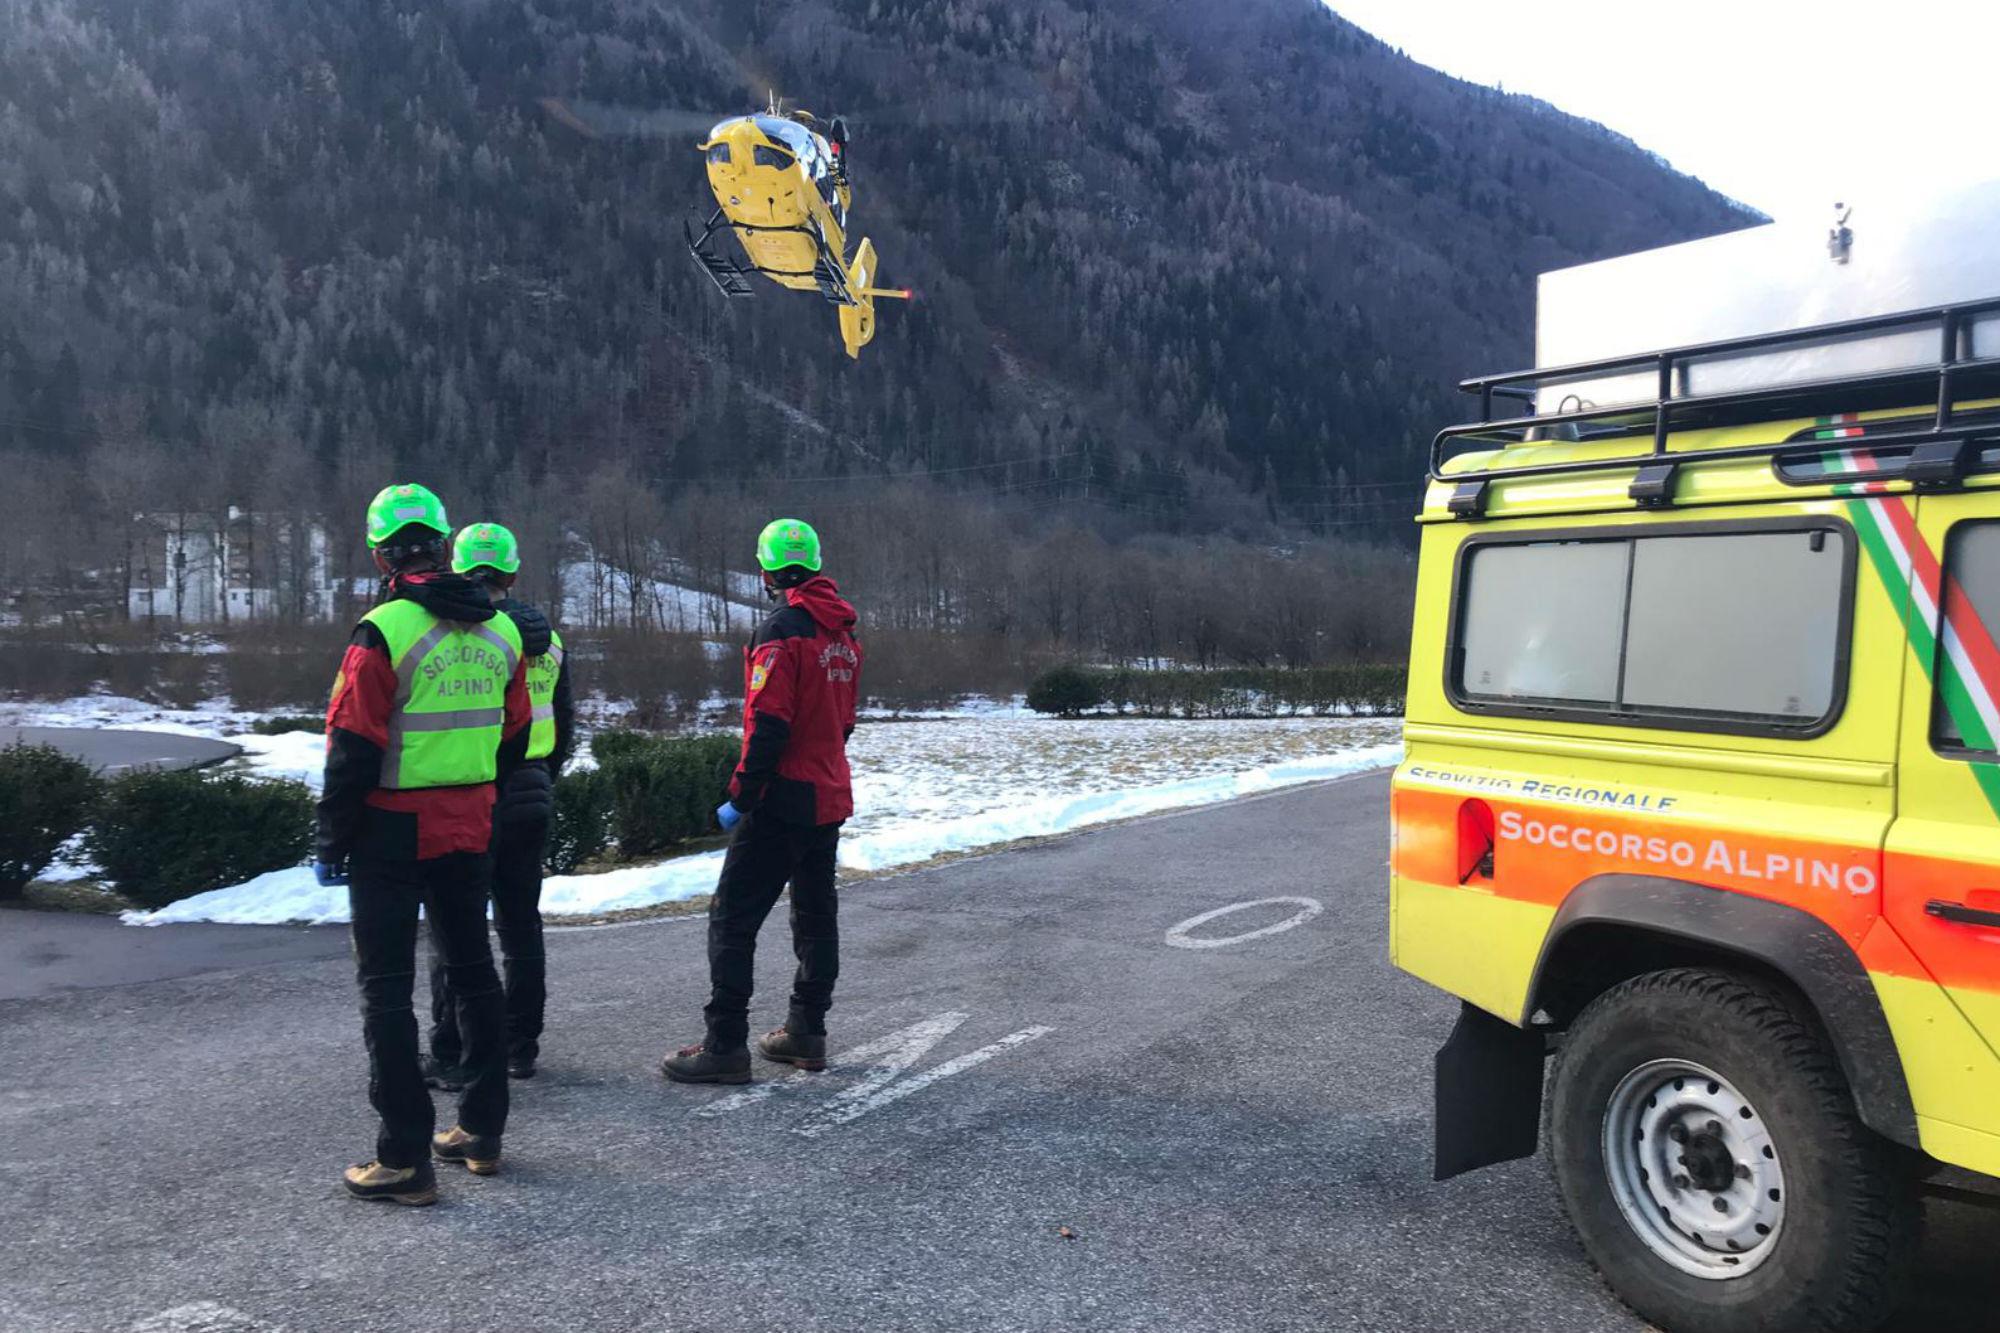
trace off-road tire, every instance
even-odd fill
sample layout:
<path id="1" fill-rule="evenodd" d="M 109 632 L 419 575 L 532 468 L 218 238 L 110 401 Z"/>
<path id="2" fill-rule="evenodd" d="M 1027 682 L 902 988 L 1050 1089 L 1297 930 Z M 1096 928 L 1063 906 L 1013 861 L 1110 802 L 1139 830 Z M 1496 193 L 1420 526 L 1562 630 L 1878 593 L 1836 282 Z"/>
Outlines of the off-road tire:
<path id="1" fill-rule="evenodd" d="M 1637 1313 L 1669 1333 L 1786 1333 L 1791 1330 L 1861 1333 L 1877 1326 L 1899 1303 L 1919 1230 L 1916 1182 L 1908 1154 L 1862 1125 L 1841 1068 L 1814 1020 L 1779 988 L 1740 974 L 1700 967 L 1655 972 L 1622 983 L 1592 1001 L 1572 1024 L 1552 1066 L 1543 1130 L 1558 1189 L 1589 1258 L 1617 1295 Z M 1718 1280 L 1682 1272 L 1653 1251 L 1620 1209 L 1611 1184 L 1603 1141 L 1610 1098 L 1626 1076 L 1655 1060 L 1690 1060 L 1733 1083 L 1762 1117 L 1784 1169 L 1785 1214 L 1767 1258 L 1750 1272 Z"/>

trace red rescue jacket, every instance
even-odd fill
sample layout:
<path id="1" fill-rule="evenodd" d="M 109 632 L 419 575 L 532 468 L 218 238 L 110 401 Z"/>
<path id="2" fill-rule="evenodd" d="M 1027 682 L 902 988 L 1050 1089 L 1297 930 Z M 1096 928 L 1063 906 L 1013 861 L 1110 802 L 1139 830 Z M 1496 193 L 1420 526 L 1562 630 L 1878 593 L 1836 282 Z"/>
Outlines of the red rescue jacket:
<path id="1" fill-rule="evenodd" d="M 380 788 L 379 778 L 399 684 L 383 638 L 372 624 L 363 620 L 353 632 L 330 699 L 326 725 L 327 750 L 322 795 L 317 807 L 316 857 L 338 866 L 355 853 L 378 860 L 424 860 L 460 852 L 486 852 L 491 841 L 495 783 L 399 791 Z M 408 598 L 443 619 L 480 624 L 497 613 L 484 591 L 460 575 L 425 571 L 394 578 L 384 599 Z M 527 745 L 531 706 L 526 684 L 525 653 L 505 691 L 504 739 L 497 758 L 503 776 L 523 761 Z"/>
<path id="2" fill-rule="evenodd" d="M 844 820 L 854 812 L 846 744 L 855 723 L 862 654 L 853 633 L 858 616 L 830 578 L 817 576 L 786 592 L 786 603 L 763 623 L 745 652 L 744 743 L 740 762 L 728 788 L 731 801 L 741 811 L 762 810 L 794 824 L 824 825 Z"/>

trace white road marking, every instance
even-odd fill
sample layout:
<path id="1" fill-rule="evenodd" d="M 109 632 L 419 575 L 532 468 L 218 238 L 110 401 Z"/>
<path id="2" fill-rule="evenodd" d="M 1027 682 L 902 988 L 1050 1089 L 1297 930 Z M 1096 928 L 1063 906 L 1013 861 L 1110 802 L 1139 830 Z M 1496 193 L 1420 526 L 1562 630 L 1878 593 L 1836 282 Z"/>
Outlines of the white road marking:
<path id="1" fill-rule="evenodd" d="M 129 1333 L 285 1333 L 284 1326 L 260 1320 L 235 1309 L 211 1301 L 200 1301 L 169 1309 L 138 1321 L 130 1326 Z"/>
<path id="2" fill-rule="evenodd" d="M 922 1057 L 935 1044 L 968 1020 L 969 1014 L 948 1011 L 831 1057 L 830 1065 L 850 1065 L 866 1060 L 876 1061 L 863 1081 L 839 1095 L 846 1096 L 878 1088 Z M 744 1091 L 705 1105 L 697 1114 L 710 1118 L 760 1103 L 784 1089 L 827 1080 L 827 1073 L 800 1071 L 786 1078 L 756 1084 Z"/>
<path id="3" fill-rule="evenodd" d="M 807 1138 L 817 1137 L 831 1129 L 877 1110 L 943 1079 L 977 1066 L 998 1055 L 1049 1033 L 1053 1027 L 1037 1025 L 1011 1034 L 989 1045 L 959 1056 L 912 1078 L 883 1087 L 882 1083 L 894 1078 L 895 1071 L 888 1071 L 884 1078 L 867 1081 L 841 1094 L 821 1116 L 793 1131 Z"/>
<path id="4" fill-rule="evenodd" d="M 1319 915 L 1324 909 L 1320 902 L 1309 897 L 1293 896 L 1280 896 L 1227 905 L 1192 917 L 1166 931 L 1165 942 L 1172 947 L 1195 949 L 1224 947 L 1289 930 Z M 1195 938 L 1189 932 L 1218 918 L 1253 908 L 1282 904 L 1296 905 L 1301 909 L 1286 919 L 1254 930 L 1231 936 Z"/>

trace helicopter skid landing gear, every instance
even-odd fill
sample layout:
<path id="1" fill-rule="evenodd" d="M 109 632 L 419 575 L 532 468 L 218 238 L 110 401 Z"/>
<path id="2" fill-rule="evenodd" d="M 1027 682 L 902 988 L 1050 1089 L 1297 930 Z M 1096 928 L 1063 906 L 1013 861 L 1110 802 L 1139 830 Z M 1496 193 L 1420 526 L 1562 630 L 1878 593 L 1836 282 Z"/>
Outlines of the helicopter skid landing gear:
<path id="1" fill-rule="evenodd" d="M 684 231 L 689 251 L 724 296 L 730 298 L 754 296 L 754 291 L 748 279 L 754 269 L 745 269 L 741 264 L 724 258 L 715 252 L 711 242 L 722 214 L 719 208 L 708 222 L 700 236 L 696 237 L 684 221 Z"/>

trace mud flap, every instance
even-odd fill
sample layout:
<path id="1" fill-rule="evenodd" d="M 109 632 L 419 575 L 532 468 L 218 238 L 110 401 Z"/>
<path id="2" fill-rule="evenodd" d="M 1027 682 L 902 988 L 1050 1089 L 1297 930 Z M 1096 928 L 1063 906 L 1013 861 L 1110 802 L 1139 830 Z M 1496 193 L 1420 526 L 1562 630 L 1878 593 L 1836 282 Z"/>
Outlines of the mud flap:
<path id="1" fill-rule="evenodd" d="M 1462 1003 L 1460 1018 L 1435 1058 L 1434 1179 L 1440 1181 L 1478 1168 L 1533 1155 L 1537 1150 L 1546 1046 L 1542 1032 L 1520 1029 L 1469 1003 Z"/>

